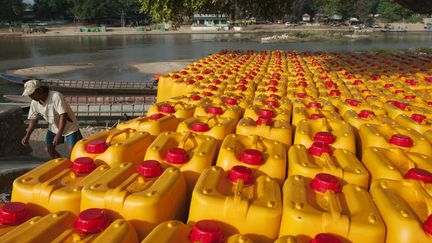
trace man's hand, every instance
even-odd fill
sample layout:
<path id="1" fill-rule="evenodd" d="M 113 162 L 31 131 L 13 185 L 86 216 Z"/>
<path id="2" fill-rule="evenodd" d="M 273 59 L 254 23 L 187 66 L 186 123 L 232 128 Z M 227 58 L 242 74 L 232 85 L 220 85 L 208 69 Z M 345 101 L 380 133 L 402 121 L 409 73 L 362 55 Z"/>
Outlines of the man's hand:
<path id="1" fill-rule="evenodd" d="M 53 142 L 53 146 L 56 146 L 60 144 L 61 142 L 62 136 L 58 134 L 54 137 Z"/>
<path id="2" fill-rule="evenodd" d="M 29 142 L 30 136 L 27 134 L 22 138 L 21 143 L 23 145 L 27 145 Z"/>

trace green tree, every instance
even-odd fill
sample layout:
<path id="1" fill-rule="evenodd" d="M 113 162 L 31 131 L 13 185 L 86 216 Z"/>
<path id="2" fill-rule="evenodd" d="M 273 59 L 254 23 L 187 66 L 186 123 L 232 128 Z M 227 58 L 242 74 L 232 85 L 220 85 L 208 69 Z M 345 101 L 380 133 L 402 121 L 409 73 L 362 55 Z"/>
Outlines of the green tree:
<path id="1" fill-rule="evenodd" d="M 381 1 L 378 6 L 378 12 L 385 22 L 395 22 L 400 21 L 405 18 L 405 19 L 410 18 L 413 14 L 414 13 L 404 8 L 398 4 L 393 2 L 394 1 L 386 0 L 381 0 Z"/>
<path id="2" fill-rule="evenodd" d="M 122 14 L 126 13 L 132 9 L 137 9 L 137 0 L 73 0 L 73 13 L 76 18 L 80 20 L 90 21 L 89 22 L 102 18 L 120 18 Z"/>
<path id="3" fill-rule="evenodd" d="M 66 18 L 66 17 L 71 15 L 72 11 L 73 4 L 72 0 L 35 0 L 33 6 L 35 14 L 38 19 L 47 19 Z"/>
<path id="4" fill-rule="evenodd" d="M 24 4 L 22 0 L 0 0 L 0 21 L 4 22 L 8 22 L 10 24 L 15 21 L 20 20 L 23 14 L 25 5 Z"/>

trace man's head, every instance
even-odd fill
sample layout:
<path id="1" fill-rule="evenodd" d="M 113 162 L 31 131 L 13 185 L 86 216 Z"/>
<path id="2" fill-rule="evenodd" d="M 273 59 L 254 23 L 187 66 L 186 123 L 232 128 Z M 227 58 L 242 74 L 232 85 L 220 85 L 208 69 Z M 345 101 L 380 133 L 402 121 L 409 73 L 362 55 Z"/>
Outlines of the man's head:
<path id="1" fill-rule="evenodd" d="M 22 96 L 28 96 L 32 99 L 40 102 L 44 102 L 46 100 L 47 94 L 47 88 L 46 90 L 44 86 L 41 86 L 41 84 L 40 80 L 33 79 L 26 81 L 24 84 L 24 90 Z"/>

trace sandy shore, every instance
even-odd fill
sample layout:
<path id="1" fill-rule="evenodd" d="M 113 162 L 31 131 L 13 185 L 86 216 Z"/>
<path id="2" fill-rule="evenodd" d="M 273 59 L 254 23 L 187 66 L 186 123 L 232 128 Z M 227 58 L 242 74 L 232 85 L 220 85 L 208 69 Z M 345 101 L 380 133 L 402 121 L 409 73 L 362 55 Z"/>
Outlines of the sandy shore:
<path id="1" fill-rule="evenodd" d="M 196 60 L 192 59 L 187 59 L 185 60 L 179 60 L 163 62 L 142 63 L 138 64 L 131 64 L 131 66 L 139 70 L 140 72 L 145 73 L 156 74 L 156 73 L 160 74 L 164 74 L 172 72 L 177 71 L 186 67 Z"/>
<path id="2" fill-rule="evenodd" d="M 55 74 L 73 71 L 90 68 L 95 66 L 92 64 L 72 64 L 68 65 L 48 66 L 42 66 L 32 67 L 14 70 L 8 71 L 8 73 L 17 75 L 22 76 L 33 76 L 42 75 Z"/>

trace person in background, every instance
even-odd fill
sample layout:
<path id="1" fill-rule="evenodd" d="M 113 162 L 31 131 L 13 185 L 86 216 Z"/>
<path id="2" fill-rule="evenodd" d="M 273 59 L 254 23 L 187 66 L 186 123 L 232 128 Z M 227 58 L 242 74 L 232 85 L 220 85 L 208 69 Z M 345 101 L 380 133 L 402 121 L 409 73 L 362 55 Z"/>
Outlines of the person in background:
<path id="1" fill-rule="evenodd" d="M 37 125 L 39 117 L 41 117 L 48 122 L 48 128 L 45 139 L 46 149 L 51 158 L 57 158 L 61 156 L 56 150 L 56 146 L 66 141 L 69 151 L 71 151 L 76 142 L 83 138 L 79 129 L 79 125 L 75 115 L 70 106 L 65 100 L 63 95 L 59 92 L 50 90 L 45 86 L 41 86 L 40 80 L 31 79 L 26 81 L 25 80 L 23 96 L 28 96 L 32 99 L 28 116 L 29 121 L 30 120 L 26 135 L 22 138 L 21 143 L 23 144 L 28 144 L 30 137 Z"/>

